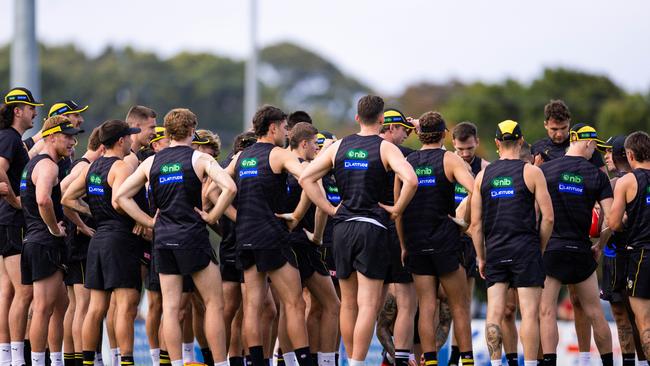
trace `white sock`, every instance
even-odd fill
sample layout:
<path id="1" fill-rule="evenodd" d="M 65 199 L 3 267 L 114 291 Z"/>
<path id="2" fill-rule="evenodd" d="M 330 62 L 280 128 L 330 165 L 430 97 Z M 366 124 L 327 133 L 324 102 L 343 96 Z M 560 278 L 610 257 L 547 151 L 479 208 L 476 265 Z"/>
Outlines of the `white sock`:
<path id="1" fill-rule="evenodd" d="M 579 352 L 579 366 L 589 366 L 590 364 L 590 360 L 591 356 L 590 352 Z"/>
<path id="2" fill-rule="evenodd" d="M 176 361 L 171 361 L 171 365 L 174 366 L 183 366 L 183 360 L 174 360 Z"/>
<path id="3" fill-rule="evenodd" d="M 349 366 L 365 366 L 365 359 L 364 361 L 360 361 L 351 359 L 349 361 Z"/>
<path id="4" fill-rule="evenodd" d="M 35 366 L 45 366 L 45 352 L 31 352 L 32 365 Z"/>
<path id="5" fill-rule="evenodd" d="M 491 365 L 492 366 L 502 366 L 501 359 L 497 360 L 492 360 L 490 361 Z"/>
<path id="6" fill-rule="evenodd" d="M 293 352 L 288 352 L 283 354 L 283 356 L 286 366 L 298 366 L 298 364 L 296 356 L 294 352 L 292 351 Z"/>
<path id="7" fill-rule="evenodd" d="M 225 361 L 221 362 L 216 362 L 215 361 L 214 366 L 228 366 L 228 361 Z"/>
<path id="8" fill-rule="evenodd" d="M 24 344 L 23 340 L 18 342 L 11 342 L 11 352 L 12 366 L 21 366 L 26 363 L 24 357 Z"/>
<path id="9" fill-rule="evenodd" d="M 318 366 L 335 366 L 335 353 L 333 352 L 327 352 L 329 353 L 322 352 L 318 352 Z"/>
<path id="10" fill-rule="evenodd" d="M 0 344 L 0 366 L 11 366 L 11 347 L 10 343 L 4 343 Z"/>
<path id="11" fill-rule="evenodd" d="M 104 366 L 102 354 L 101 352 L 95 352 L 95 357 L 94 366 Z"/>
<path id="12" fill-rule="evenodd" d="M 153 366 L 159 366 L 160 362 L 160 348 L 155 348 L 157 349 L 150 349 L 150 353 L 152 361 Z"/>
<path id="13" fill-rule="evenodd" d="M 52 352 L 50 353 L 50 357 L 51 365 L 54 366 L 63 366 L 63 360 L 62 353 L 60 352 Z"/>
<path id="14" fill-rule="evenodd" d="M 524 360 L 524 366 L 536 366 L 538 364 L 537 360 L 528 361 Z"/>
<path id="15" fill-rule="evenodd" d="M 409 355 L 409 361 L 414 361 L 415 363 L 415 354 L 411 353 Z M 417 362 L 414 364 L 418 364 Z"/>
<path id="16" fill-rule="evenodd" d="M 640 366 L 649 366 L 648 361 L 646 360 L 642 361 L 638 360 L 637 363 Z"/>
<path id="17" fill-rule="evenodd" d="M 183 343 L 182 346 L 182 357 L 184 362 L 186 363 L 193 362 L 194 360 L 193 343 Z"/>
<path id="18" fill-rule="evenodd" d="M 120 366 L 120 351 L 119 347 L 117 348 L 112 348 L 111 351 L 111 355 L 112 361 L 111 365 L 114 366 Z"/>

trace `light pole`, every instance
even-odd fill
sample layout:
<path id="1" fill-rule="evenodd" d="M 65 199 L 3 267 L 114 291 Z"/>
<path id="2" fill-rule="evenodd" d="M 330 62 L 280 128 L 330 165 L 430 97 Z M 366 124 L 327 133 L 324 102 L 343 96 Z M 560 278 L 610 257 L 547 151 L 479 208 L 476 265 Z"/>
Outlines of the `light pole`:
<path id="1" fill-rule="evenodd" d="M 258 0 L 250 0 L 250 54 L 248 59 L 246 62 L 245 74 L 244 105 L 244 111 L 243 130 L 246 131 L 252 126 L 252 118 L 258 105 L 258 91 L 257 68 L 258 59 L 257 36 L 257 10 Z"/>

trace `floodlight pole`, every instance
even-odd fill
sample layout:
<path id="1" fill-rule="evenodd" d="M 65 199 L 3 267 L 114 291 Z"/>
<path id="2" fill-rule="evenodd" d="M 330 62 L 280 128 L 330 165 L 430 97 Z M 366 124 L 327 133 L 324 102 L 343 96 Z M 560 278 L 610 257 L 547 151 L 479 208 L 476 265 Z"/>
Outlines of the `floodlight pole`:
<path id="1" fill-rule="evenodd" d="M 39 52 L 36 37 L 35 6 L 36 8 L 35 0 L 14 0 L 14 31 L 11 49 L 10 83 L 9 88 L 16 87 L 25 87 L 29 89 L 37 100 L 42 100 L 40 89 L 39 66 Z M 35 128 L 31 131 L 37 131 L 39 127 L 39 119 L 35 119 Z"/>
<path id="2" fill-rule="evenodd" d="M 246 61 L 245 78 L 244 112 L 243 129 L 245 131 L 249 129 L 252 125 L 252 118 L 258 105 L 258 83 L 257 76 L 258 58 L 257 35 L 257 16 L 258 0 L 250 0 L 250 48 L 251 46 L 250 53 L 248 60 Z"/>

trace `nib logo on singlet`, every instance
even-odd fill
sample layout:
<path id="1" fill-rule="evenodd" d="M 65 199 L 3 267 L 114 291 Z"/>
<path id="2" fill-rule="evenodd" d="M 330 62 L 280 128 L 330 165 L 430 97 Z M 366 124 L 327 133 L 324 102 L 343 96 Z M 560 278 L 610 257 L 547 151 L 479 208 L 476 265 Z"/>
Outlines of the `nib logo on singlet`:
<path id="1" fill-rule="evenodd" d="M 457 183 L 455 185 L 455 194 L 454 198 L 456 203 L 460 204 L 464 198 L 465 199 L 469 195 L 467 191 L 461 184 Z"/>
<path id="2" fill-rule="evenodd" d="M 27 179 L 26 181 L 27 175 L 27 170 L 24 170 L 21 176 L 20 186 L 19 187 L 20 191 L 22 191 L 26 190 L 27 186 Z"/>
<path id="3" fill-rule="evenodd" d="M 515 191 L 513 185 L 513 181 L 512 177 L 504 176 L 494 178 L 491 182 L 491 186 L 493 187 L 490 191 L 490 195 L 492 199 L 503 198 L 507 198 L 514 197 Z"/>
<path id="4" fill-rule="evenodd" d="M 92 195 L 96 195 L 103 196 L 104 194 L 104 189 L 101 176 L 96 174 L 91 174 L 88 178 L 88 183 L 87 190 L 88 194 Z"/>
<path id="5" fill-rule="evenodd" d="M 158 179 L 159 184 L 162 185 L 177 183 L 183 183 L 183 172 L 182 165 L 179 161 L 174 163 L 170 163 L 164 164 L 160 167 L 160 175 Z"/>
<path id="6" fill-rule="evenodd" d="M 349 170 L 367 170 L 369 165 L 367 158 L 369 154 L 366 150 L 360 149 L 351 149 L 346 152 L 345 155 L 344 165 L 344 169 Z"/>
<path id="7" fill-rule="evenodd" d="M 415 168 L 415 172 L 418 178 L 418 186 L 436 186 L 436 177 L 433 173 L 433 169 L 432 166 L 419 166 Z"/>
<path id="8" fill-rule="evenodd" d="M 583 195 L 584 191 L 584 178 L 580 175 L 573 173 L 564 172 L 560 176 L 560 181 L 558 187 L 559 192 L 571 194 L 576 195 Z"/>
<path id="9" fill-rule="evenodd" d="M 239 176 L 241 179 L 245 178 L 256 177 L 258 174 L 258 170 L 257 168 L 258 162 L 257 158 L 246 158 L 241 161 L 240 165 Z"/>
<path id="10" fill-rule="evenodd" d="M 648 185 L 646 189 L 646 205 L 650 206 L 650 185 Z"/>
<path id="11" fill-rule="evenodd" d="M 333 205 L 337 205 L 340 203 L 341 199 L 338 188 L 336 186 L 328 185 L 324 188 L 326 188 L 326 196 L 329 202 Z"/>

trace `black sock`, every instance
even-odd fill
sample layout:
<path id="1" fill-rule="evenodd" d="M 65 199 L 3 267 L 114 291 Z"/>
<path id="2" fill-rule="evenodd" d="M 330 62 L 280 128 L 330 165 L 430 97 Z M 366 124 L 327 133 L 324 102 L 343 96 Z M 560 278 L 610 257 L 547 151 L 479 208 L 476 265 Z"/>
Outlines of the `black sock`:
<path id="1" fill-rule="evenodd" d="M 451 346 L 452 350 L 450 356 L 448 364 L 450 366 L 457 366 L 459 363 L 460 355 L 460 351 L 458 346 Z"/>
<path id="2" fill-rule="evenodd" d="M 81 352 L 76 352 L 72 355 L 74 355 L 74 361 L 76 366 L 83 366 L 83 353 Z"/>
<path id="3" fill-rule="evenodd" d="M 433 366 L 438 365 L 437 356 L 436 352 L 426 352 L 422 355 L 424 356 L 425 364 L 427 366 Z"/>
<path id="4" fill-rule="evenodd" d="M 166 350 L 161 349 L 160 354 L 160 365 L 171 365 L 171 360 L 168 351 Z"/>
<path id="5" fill-rule="evenodd" d="M 408 366 L 410 350 L 406 349 L 396 349 L 395 352 L 395 366 Z"/>
<path id="6" fill-rule="evenodd" d="M 95 351 L 83 351 L 83 364 L 86 365 L 94 365 L 95 355 Z"/>
<path id="7" fill-rule="evenodd" d="M 250 354 L 248 355 L 246 355 L 244 360 L 246 365 L 247 366 L 252 366 L 252 360 Z"/>
<path id="8" fill-rule="evenodd" d="M 120 358 L 120 365 L 123 366 L 130 366 L 134 365 L 134 360 L 132 355 L 121 355 Z"/>
<path id="9" fill-rule="evenodd" d="M 518 366 L 518 354 L 516 353 L 508 353 L 507 355 L 506 353 L 506 358 L 508 366 Z"/>
<path id="10" fill-rule="evenodd" d="M 31 344 L 29 339 L 25 339 L 24 342 L 24 359 L 26 363 L 25 365 L 27 366 L 31 366 Z"/>
<path id="11" fill-rule="evenodd" d="M 602 354 L 600 355 L 602 362 L 603 366 L 613 366 L 613 354 L 611 351 L 610 353 Z"/>
<path id="12" fill-rule="evenodd" d="M 284 357 L 281 349 L 279 348 L 276 356 L 277 362 L 277 366 L 286 366 L 286 365 L 285 361 L 283 357 Z"/>
<path id="13" fill-rule="evenodd" d="M 270 366 L 270 363 L 268 358 L 265 358 L 264 361 L 264 365 L 266 366 Z"/>
<path id="14" fill-rule="evenodd" d="M 542 359 L 538 359 L 537 361 L 537 365 L 539 366 L 543 366 L 544 364 L 544 360 Z"/>
<path id="15" fill-rule="evenodd" d="M 249 347 L 250 357 L 250 361 L 252 365 L 253 366 L 268 366 L 264 363 L 263 346 L 260 345 L 258 346 Z"/>
<path id="16" fill-rule="evenodd" d="M 460 352 L 460 358 L 463 366 L 474 366 L 474 363 L 473 352 L 471 351 Z"/>
<path id="17" fill-rule="evenodd" d="M 203 363 L 204 363 L 208 365 L 213 365 L 214 363 L 213 357 L 211 352 L 210 349 L 206 347 L 201 349 L 201 353 L 204 360 Z"/>
<path id="18" fill-rule="evenodd" d="M 625 353 L 627 354 L 622 354 L 622 366 L 635 366 L 635 353 L 628 353 L 630 354 Z"/>
<path id="19" fill-rule="evenodd" d="M 229 365 L 232 366 L 244 366 L 244 358 L 239 356 L 234 356 L 236 357 L 230 357 L 229 360 Z M 204 362 L 205 363 L 207 364 L 208 363 Z M 211 363 L 214 364 L 214 363 L 215 362 Z M 208 365 L 210 365 L 209 363 Z"/>
<path id="20" fill-rule="evenodd" d="M 45 353 L 45 364 L 46 366 L 50 366 L 51 365 L 50 352 L 49 348 L 46 348 Z"/>
<path id="21" fill-rule="evenodd" d="M 302 366 L 315 366 L 312 364 L 312 360 L 310 356 L 310 350 L 308 346 L 303 348 L 295 349 L 294 352 L 299 365 Z"/>
<path id="22" fill-rule="evenodd" d="M 65 353 L 65 351 L 63 355 L 64 361 L 64 366 L 76 366 L 75 353 Z"/>
<path id="23" fill-rule="evenodd" d="M 556 366 L 557 356 L 558 355 L 554 353 L 551 353 L 547 354 L 543 354 L 543 365 L 546 366 Z"/>
<path id="24" fill-rule="evenodd" d="M 313 365 L 318 365 L 318 353 L 311 353 L 310 356 L 311 356 Z"/>
<path id="25" fill-rule="evenodd" d="M 339 366 L 339 354 L 337 351 L 335 354 L 335 366 Z"/>

